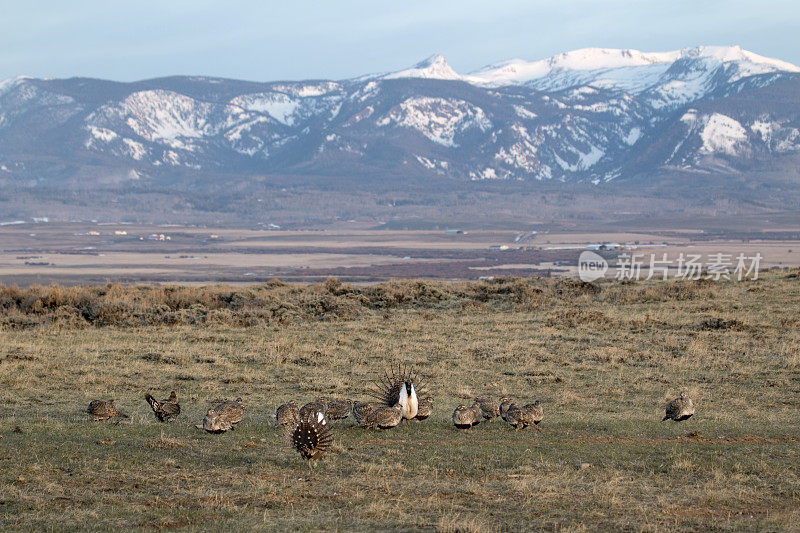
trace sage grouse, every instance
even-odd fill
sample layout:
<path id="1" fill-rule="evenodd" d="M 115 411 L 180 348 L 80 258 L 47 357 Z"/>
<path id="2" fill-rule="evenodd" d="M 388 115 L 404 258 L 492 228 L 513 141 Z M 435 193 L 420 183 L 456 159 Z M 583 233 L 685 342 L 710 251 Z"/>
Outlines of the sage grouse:
<path id="1" fill-rule="evenodd" d="M 418 397 L 424 390 L 424 384 L 412 369 L 398 365 L 397 369 L 393 369 L 391 374 L 385 371 L 383 377 L 373 383 L 373 388 L 371 395 L 379 401 L 384 407 L 393 408 L 397 403 L 401 406 L 402 420 L 410 420 L 416 417 L 419 405 Z"/>
<path id="2" fill-rule="evenodd" d="M 158 401 L 149 393 L 145 395 L 145 399 L 150 405 L 156 418 L 162 422 L 170 422 L 175 420 L 181 411 L 175 391 L 172 391 L 169 398 Z"/>
<path id="3" fill-rule="evenodd" d="M 500 415 L 500 403 L 495 400 L 487 398 L 475 398 L 475 403 L 479 405 L 481 415 L 485 420 L 490 421 Z"/>
<path id="4" fill-rule="evenodd" d="M 303 459 L 307 460 L 309 468 L 313 468 L 317 461 L 324 456 L 330 447 L 333 440 L 331 431 L 324 416 L 319 412 L 308 412 L 291 428 L 287 428 L 287 435 L 293 449 L 300 453 Z"/>
<path id="5" fill-rule="evenodd" d="M 349 399 L 344 400 L 330 400 L 328 403 L 328 407 L 326 415 L 326 418 L 332 421 L 339 420 L 343 420 L 348 418 L 352 408 L 353 401 Z"/>
<path id="6" fill-rule="evenodd" d="M 329 406 L 329 401 L 326 397 L 321 397 L 316 400 L 308 403 L 301 407 L 299 413 L 301 419 L 305 419 L 308 415 L 321 413 L 326 418 Z"/>
<path id="7" fill-rule="evenodd" d="M 506 416 L 507 412 L 512 405 L 514 405 L 514 401 L 510 398 L 504 397 L 500 399 L 499 413 L 502 418 L 507 421 Z"/>
<path id="8" fill-rule="evenodd" d="M 102 400 L 92 400 L 88 406 L 87 413 L 91 415 L 93 421 L 102 421 L 117 417 L 124 418 L 129 418 L 128 415 L 118 410 L 115 406 L 115 399 L 111 399 L 106 401 Z"/>
<path id="9" fill-rule="evenodd" d="M 398 403 L 391 407 L 380 407 L 368 415 L 359 425 L 359 427 L 366 427 L 374 429 L 387 429 L 396 427 L 403 419 L 403 407 Z"/>
<path id="10" fill-rule="evenodd" d="M 534 426 L 539 431 L 538 425 L 543 419 L 543 408 L 538 400 L 532 404 L 528 404 L 522 407 L 512 404 L 506 412 L 506 421 L 516 429 L 523 429 L 530 426 Z"/>
<path id="11" fill-rule="evenodd" d="M 455 427 L 459 429 L 467 429 L 480 423 L 481 417 L 479 404 L 475 403 L 470 408 L 462 404 L 456 407 L 453 413 L 452 418 Z"/>
<path id="12" fill-rule="evenodd" d="M 377 409 L 381 407 L 379 404 L 372 402 L 364 402 L 354 401 L 352 408 L 352 413 L 355 420 L 357 424 L 361 424 L 367 417 Z"/>
<path id="13" fill-rule="evenodd" d="M 207 411 L 207 414 L 203 421 L 202 426 L 197 426 L 208 432 L 213 433 L 221 433 L 233 429 L 234 425 L 238 423 L 242 420 L 246 408 L 243 404 L 241 398 L 237 398 L 234 402 L 225 402 Z"/>
<path id="14" fill-rule="evenodd" d="M 415 419 L 419 421 L 424 420 L 430 417 L 433 411 L 434 401 L 432 397 L 427 397 L 419 400 L 417 414 Z"/>
<path id="15" fill-rule="evenodd" d="M 293 428 L 300 420 L 299 409 L 296 400 L 291 400 L 291 401 L 278 407 L 276 411 L 276 421 L 278 425 L 287 428 Z"/>
<path id="16" fill-rule="evenodd" d="M 686 420 L 692 416 L 695 412 L 693 401 L 688 397 L 686 391 L 680 393 L 680 397 L 675 399 L 668 404 L 665 409 L 665 415 L 662 421 L 670 419 L 677 422 Z"/>

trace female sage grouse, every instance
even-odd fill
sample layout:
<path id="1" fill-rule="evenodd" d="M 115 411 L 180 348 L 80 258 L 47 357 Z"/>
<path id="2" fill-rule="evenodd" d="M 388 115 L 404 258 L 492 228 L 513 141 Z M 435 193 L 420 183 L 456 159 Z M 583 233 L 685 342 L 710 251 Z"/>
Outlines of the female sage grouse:
<path id="1" fill-rule="evenodd" d="M 124 418 L 129 418 L 128 415 L 118 410 L 115 406 L 115 399 L 111 399 L 106 401 L 102 400 L 92 400 L 87 409 L 87 413 L 91 415 L 93 421 L 102 421 L 117 417 Z"/>
<path id="2" fill-rule="evenodd" d="M 352 413 L 355 420 L 357 424 L 361 424 L 368 416 L 376 410 L 381 407 L 379 404 L 372 402 L 366 402 L 354 401 L 352 408 Z"/>
<path id="3" fill-rule="evenodd" d="M 670 419 L 677 422 L 686 420 L 692 416 L 695 412 L 693 401 L 687 396 L 687 392 L 683 391 L 680 395 L 680 397 L 673 400 L 666 406 L 665 415 L 662 421 Z"/>
<path id="4" fill-rule="evenodd" d="M 359 427 L 366 427 L 374 429 L 387 429 L 396 427 L 403 419 L 403 408 L 399 403 L 391 407 L 380 407 L 367 416 L 359 425 Z"/>
<path id="5" fill-rule="evenodd" d="M 303 458 L 307 460 L 309 468 L 313 468 L 317 461 L 322 458 L 331 446 L 333 440 L 331 431 L 324 416 L 319 412 L 314 413 L 310 412 L 303 417 L 291 428 L 287 428 L 286 434 L 293 449 L 300 453 Z"/>
<path id="6" fill-rule="evenodd" d="M 343 420 L 348 418 L 353 405 L 353 401 L 349 399 L 344 400 L 330 400 L 328 403 L 328 408 L 325 415 L 327 419 L 334 421 L 337 420 Z"/>
<path id="7" fill-rule="evenodd" d="M 481 418 L 480 407 L 476 402 L 473 406 L 467 407 L 462 404 L 456 407 L 453 413 L 452 418 L 455 427 L 459 429 L 467 429 L 480 423 Z"/>
<path id="8" fill-rule="evenodd" d="M 234 425 L 238 423 L 242 420 L 246 408 L 243 404 L 241 398 L 237 398 L 234 402 L 225 402 L 208 411 L 202 425 L 197 427 L 205 430 L 211 433 L 221 433 L 233 429 Z"/>
<path id="9" fill-rule="evenodd" d="M 291 401 L 278 407 L 276 411 L 276 421 L 278 425 L 287 428 L 293 428 L 300 420 L 299 409 L 296 400 L 291 400 Z"/>
<path id="10" fill-rule="evenodd" d="M 514 405 L 514 401 L 510 398 L 504 397 L 500 399 L 499 413 L 503 420 L 506 420 L 506 416 L 507 412 L 512 405 Z"/>
<path id="11" fill-rule="evenodd" d="M 495 400 L 487 398 L 475 398 L 475 403 L 479 405 L 481 415 L 485 420 L 490 421 L 500 415 L 500 403 Z"/>
<path id="12" fill-rule="evenodd" d="M 172 391 L 169 398 L 158 401 L 149 393 L 145 395 L 145 399 L 150 405 L 157 419 L 162 422 L 170 422 L 175 420 L 180 413 L 181 409 L 177 399 L 175 391 Z"/>
<path id="13" fill-rule="evenodd" d="M 530 426 L 534 426 L 539 431 L 538 425 L 543 419 L 543 408 L 538 400 L 532 404 L 528 404 L 522 407 L 512 404 L 506 413 L 506 421 L 516 429 L 523 429 Z"/>
<path id="14" fill-rule="evenodd" d="M 433 411 L 434 401 L 432 397 L 427 397 L 419 400 L 417 414 L 415 419 L 419 421 L 424 420 L 430 417 Z"/>
<path id="15" fill-rule="evenodd" d="M 393 369 L 391 374 L 385 371 L 383 377 L 373 383 L 373 389 L 370 394 L 386 407 L 391 408 L 397 404 L 401 406 L 402 420 L 410 420 L 416 417 L 419 405 L 419 396 L 424 390 L 424 384 L 412 369 L 398 365 L 397 370 Z"/>

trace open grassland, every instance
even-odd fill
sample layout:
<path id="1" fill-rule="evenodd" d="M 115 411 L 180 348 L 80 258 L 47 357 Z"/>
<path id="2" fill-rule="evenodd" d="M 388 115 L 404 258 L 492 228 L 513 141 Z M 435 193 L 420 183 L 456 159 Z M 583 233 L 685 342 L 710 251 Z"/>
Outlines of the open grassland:
<path id="1" fill-rule="evenodd" d="M 276 283 L 246 287 L 41 287 L 0 289 L 0 529 L 372 530 L 379 529 L 462 531 L 525 530 L 797 530 L 800 519 L 800 283 L 797 270 L 768 273 L 755 282 L 605 282 L 590 286 L 570 280 L 499 279 L 492 282 L 447 284 L 412 280 L 357 288 L 334 281 L 308 287 Z M 428 421 L 383 432 L 347 428 L 352 421 L 334 423 L 335 448 L 312 473 L 271 424 L 275 406 L 294 397 L 303 402 L 321 395 L 365 399 L 365 382 L 391 363 L 409 363 L 425 376 L 437 405 Z M 542 400 L 546 412 L 541 431 L 515 431 L 498 420 L 461 432 L 448 421 L 454 406 L 480 394 Z M 213 436 L 193 428 L 214 400 L 241 396 L 249 406 L 244 420 L 234 432 Z M 160 398 L 174 388 L 183 402 L 183 412 L 175 424 L 158 424 L 142 397 L 150 389 Z M 132 417 L 119 424 L 89 422 L 84 411 L 90 399 L 110 397 Z M 697 414 L 685 423 L 660 422 L 664 404 L 685 388 L 696 402 Z"/>

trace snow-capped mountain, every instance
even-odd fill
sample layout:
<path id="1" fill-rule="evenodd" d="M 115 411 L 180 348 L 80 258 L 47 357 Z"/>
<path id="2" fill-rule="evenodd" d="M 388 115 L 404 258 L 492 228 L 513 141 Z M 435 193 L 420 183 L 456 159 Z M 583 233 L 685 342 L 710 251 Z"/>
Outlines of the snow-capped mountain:
<path id="1" fill-rule="evenodd" d="M 800 67 L 733 47 L 700 47 L 669 52 L 646 53 L 633 50 L 583 49 L 536 61 L 511 60 L 461 76 L 437 54 L 405 70 L 347 80 L 257 83 L 204 77 L 175 77 L 127 83 L 88 79 L 45 80 L 21 77 L 0 82 L 0 182 L 36 183 L 68 178 L 115 180 L 142 179 L 164 180 L 225 174 L 358 176 L 360 180 L 429 176 L 466 180 L 503 179 L 597 182 L 673 169 L 709 172 L 735 172 L 800 152 Z"/>

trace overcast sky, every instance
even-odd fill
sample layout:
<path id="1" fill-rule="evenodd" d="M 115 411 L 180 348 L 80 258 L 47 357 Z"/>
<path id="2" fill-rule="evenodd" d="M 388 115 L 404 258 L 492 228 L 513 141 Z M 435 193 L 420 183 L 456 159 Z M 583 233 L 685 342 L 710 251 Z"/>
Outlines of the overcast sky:
<path id="1" fill-rule="evenodd" d="M 717 45 L 737 44 L 756 53 L 800 64 L 800 2 L 796 0 L 559 0 L 407 0 L 400 2 L 341 0 L 290 1 L 198 0 L 137 0 L 130 2 L 91 0 L 77 2 L 0 0 L 0 79 L 20 75 L 43 77 L 87 76 L 127 81 L 177 74 L 208 75 L 262 81 L 284 79 L 345 78 L 373 72 L 399 70 L 435 53 L 442 53 L 454 69 L 464 74 L 487 64 L 513 58 L 533 60 L 582 47 L 632 48 L 647 51 L 665 51 L 704 44 Z"/>

